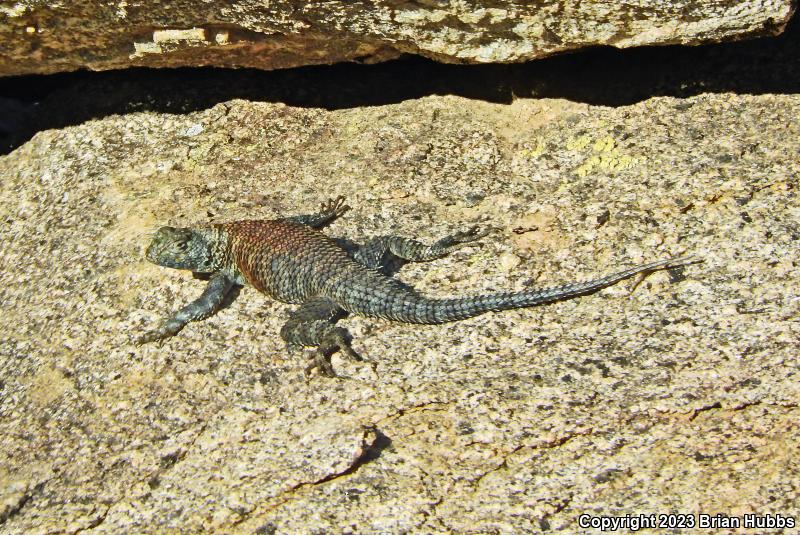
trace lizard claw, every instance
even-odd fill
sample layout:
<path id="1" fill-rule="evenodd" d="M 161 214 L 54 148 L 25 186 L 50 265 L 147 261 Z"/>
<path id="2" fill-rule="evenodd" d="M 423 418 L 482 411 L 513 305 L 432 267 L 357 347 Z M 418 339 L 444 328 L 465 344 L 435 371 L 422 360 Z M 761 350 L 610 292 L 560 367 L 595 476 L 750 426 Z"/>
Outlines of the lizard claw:
<path id="1" fill-rule="evenodd" d="M 334 199 L 331 199 L 321 204 L 320 211 L 323 213 L 338 217 L 342 215 L 351 209 L 351 207 L 345 204 L 345 196 L 339 196 Z"/>

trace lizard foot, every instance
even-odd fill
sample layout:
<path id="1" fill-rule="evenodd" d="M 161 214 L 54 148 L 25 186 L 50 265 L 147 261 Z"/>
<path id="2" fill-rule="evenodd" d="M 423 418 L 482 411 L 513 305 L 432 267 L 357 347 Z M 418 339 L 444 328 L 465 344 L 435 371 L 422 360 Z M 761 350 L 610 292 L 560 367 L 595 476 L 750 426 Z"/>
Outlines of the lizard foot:
<path id="1" fill-rule="evenodd" d="M 487 235 L 491 232 L 491 228 L 482 228 L 478 226 L 472 226 L 466 230 L 452 234 L 443 238 L 436 244 L 440 247 L 452 247 L 477 241 Z"/>
<path id="2" fill-rule="evenodd" d="M 336 374 L 331 364 L 331 356 L 338 351 L 350 360 L 359 361 L 365 360 L 359 354 L 354 351 L 350 345 L 349 339 L 349 335 L 345 329 L 341 328 L 334 328 L 326 334 L 314 353 L 311 358 L 311 362 L 305 369 L 306 375 L 315 369 L 318 369 L 322 375 L 329 377 L 336 377 Z"/>
<path id="3" fill-rule="evenodd" d="M 318 369 L 320 373 L 324 376 L 332 378 L 336 377 L 336 373 L 333 369 L 330 359 L 330 355 L 327 355 L 319 350 L 313 352 L 310 358 L 310 362 L 305 369 L 305 374 L 309 376 L 314 369 Z"/>
<path id="4" fill-rule="evenodd" d="M 159 329 L 157 329 L 146 333 L 135 338 L 134 344 L 138 346 L 154 342 L 159 342 L 161 345 L 165 339 L 170 337 L 171 335 L 163 332 Z"/>
<path id="5" fill-rule="evenodd" d="M 179 332 L 181 327 L 174 325 L 167 321 L 166 323 L 157 328 L 143 334 L 135 338 L 134 343 L 139 346 L 153 342 L 158 342 L 161 346 L 165 340 L 173 336 Z"/>
<path id="6" fill-rule="evenodd" d="M 351 209 L 351 207 L 345 204 L 345 196 L 338 196 L 337 198 L 328 200 L 320 205 L 320 212 L 324 214 L 329 214 L 334 217 L 339 217 Z"/>

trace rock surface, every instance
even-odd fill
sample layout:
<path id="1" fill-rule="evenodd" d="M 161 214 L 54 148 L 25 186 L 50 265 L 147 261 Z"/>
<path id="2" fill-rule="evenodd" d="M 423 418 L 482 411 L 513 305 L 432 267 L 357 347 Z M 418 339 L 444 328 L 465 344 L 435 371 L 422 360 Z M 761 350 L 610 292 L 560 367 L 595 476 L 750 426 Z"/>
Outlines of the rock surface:
<path id="1" fill-rule="evenodd" d="M 598 1 L 562 0 L 543 2 L 478 1 L 465 2 L 430 0 L 416 2 L 380 1 L 317 2 L 238 0 L 234 2 L 149 2 L 141 0 L 96 1 L 48 3 L 37 0 L 0 1 L 0 75 L 48 73 L 81 69 L 101 70 L 133 66 L 170 67 L 212 65 L 272 69 L 345 61 L 378 62 L 406 53 L 457 63 L 518 62 L 591 46 L 606 45 L 618 47 L 667 44 L 693 44 L 780 33 L 793 11 L 792 0 L 736 0 L 723 2 L 668 0 L 651 7 L 640 1 Z"/>
<path id="2" fill-rule="evenodd" d="M 546 98 L 500 105 L 454 97 L 429 97 L 392 105 L 332 111 L 236 100 L 190 114 L 134 113 L 44 132 L 0 160 L 0 525 L 4 533 L 218 531 L 229 533 L 412 532 L 428 533 L 577 531 L 578 515 L 772 512 L 797 516 L 800 499 L 800 390 L 798 386 L 800 205 L 797 191 L 800 96 L 717 94 L 682 99 L 658 98 L 615 109 Z M 546 307 L 493 314 L 446 326 L 413 326 L 359 318 L 346 319 L 356 346 L 375 366 L 333 359 L 343 378 L 303 377 L 303 363 L 286 355 L 278 335 L 288 309 L 245 287 L 230 306 L 206 322 L 194 323 L 162 346 L 135 347 L 133 336 L 200 292 L 203 284 L 185 273 L 149 265 L 142 257 L 150 232 L 160 225 L 306 213 L 337 194 L 347 195 L 354 209 L 327 232 L 356 239 L 393 232 L 430 240 L 477 222 L 497 228 L 481 245 L 429 264 L 407 266 L 398 276 L 431 295 L 464 294 L 554 284 L 684 252 L 700 254 L 706 262 Z"/>

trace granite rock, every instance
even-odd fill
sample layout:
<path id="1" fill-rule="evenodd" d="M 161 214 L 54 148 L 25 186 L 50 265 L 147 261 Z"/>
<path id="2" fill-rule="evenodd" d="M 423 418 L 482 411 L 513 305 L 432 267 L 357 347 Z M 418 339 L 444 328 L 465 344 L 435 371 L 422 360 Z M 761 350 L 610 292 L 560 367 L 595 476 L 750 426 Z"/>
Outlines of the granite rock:
<path id="1" fill-rule="evenodd" d="M 794 9 L 792 0 L 738 0 L 722 2 L 671 0 L 652 4 L 635 0 L 583 2 L 579 0 L 562 0 L 543 2 L 493 1 L 334 1 L 315 2 L 238 0 L 234 2 L 148 2 L 141 0 L 46 2 L 39 0 L 0 1 L 0 75 L 48 73 L 81 69 L 102 70 L 136 66 L 165 67 L 216 65 L 273 69 L 348 61 L 372 63 L 407 54 L 417 54 L 448 63 L 502 63 L 523 61 L 590 46 L 607 45 L 618 47 L 667 44 L 693 44 L 780 33 Z"/>
<path id="2" fill-rule="evenodd" d="M 771 512 L 798 516 L 800 414 L 798 385 L 800 205 L 797 190 L 800 96 L 706 94 L 684 99 L 653 98 L 631 106 L 601 107 L 554 99 L 519 99 L 508 106 L 439 95 L 395 104 L 333 111 L 236 100 L 188 114 L 144 112 L 110 116 L 42 133 L 0 160 L 0 526 L 5 533 L 214 531 L 230 533 L 411 532 L 423 533 L 576 531 L 578 515 Z M 134 346 L 134 336 L 201 292 L 202 281 L 146 263 L 142 253 L 157 226 L 302 214 L 342 193 L 354 208 L 327 232 L 355 240 L 392 232 L 429 240 L 476 223 L 496 229 L 482 243 L 435 262 L 406 266 L 398 277 L 430 295 L 443 296 L 556 284 L 667 256 L 693 252 L 705 262 L 545 307 L 487 315 L 442 326 L 413 326 L 360 318 L 343 320 L 374 366 L 333 358 L 342 378 L 304 377 L 302 360 L 287 355 L 278 334 L 288 309 L 245 287 L 230 305 L 208 321 L 192 324 L 163 345 Z"/>

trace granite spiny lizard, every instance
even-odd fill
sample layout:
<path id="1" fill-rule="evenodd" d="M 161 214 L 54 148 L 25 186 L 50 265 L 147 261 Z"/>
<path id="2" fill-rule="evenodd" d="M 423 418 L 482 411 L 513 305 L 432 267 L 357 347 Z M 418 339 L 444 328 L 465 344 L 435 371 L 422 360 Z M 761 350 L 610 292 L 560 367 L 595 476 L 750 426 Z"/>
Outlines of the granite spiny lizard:
<path id="1" fill-rule="evenodd" d="M 434 324 L 460 320 L 488 312 L 539 305 L 594 292 L 637 274 L 683 265 L 695 261 L 689 256 L 648 263 L 587 282 L 574 282 L 548 288 L 446 299 L 434 299 L 423 296 L 380 271 L 393 255 L 404 261 L 420 262 L 439 258 L 484 236 L 476 227 L 446 237 L 431 245 L 396 236 L 375 237 L 352 254 L 318 230 L 349 210 L 342 196 L 322 204 L 320 213 L 275 220 L 249 220 L 189 228 L 162 227 L 156 233 L 146 253 L 147 259 L 160 266 L 190 270 L 198 274 L 211 274 L 207 288 L 199 298 L 173 314 L 156 329 L 140 337 L 136 342 L 143 343 L 166 339 L 176 334 L 189 322 L 207 318 L 219 309 L 225 297 L 235 285 L 250 285 L 274 299 L 299 306 L 279 332 L 289 348 L 317 347 L 307 371 L 317 367 L 324 375 L 335 376 L 329 357 L 338 350 L 351 359 L 361 360 L 350 346 L 350 334 L 335 323 L 349 313 L 409 323 Z"/>

